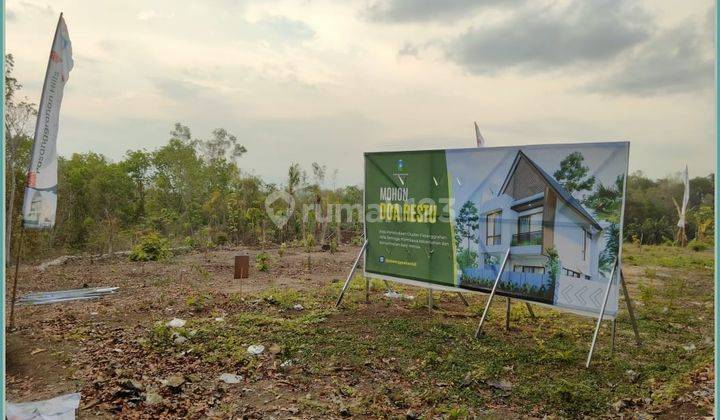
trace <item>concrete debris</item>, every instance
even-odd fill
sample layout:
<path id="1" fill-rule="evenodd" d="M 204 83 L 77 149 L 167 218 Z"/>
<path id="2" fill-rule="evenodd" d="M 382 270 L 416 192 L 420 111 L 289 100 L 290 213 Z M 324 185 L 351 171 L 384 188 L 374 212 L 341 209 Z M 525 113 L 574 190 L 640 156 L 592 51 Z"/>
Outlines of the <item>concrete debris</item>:
<path id="1" fill-rule="evenodd" d="M 263 345 L 250 345 L 247 349 L 247 353 L 254 355 L 259 355 L 264 352 L 265 348 Z"/>
<path id="2" fill-rule="evenodd" d="M 226 373 L 224 373 L 220 375 L 219 379 L 223 382 L 229 384 L 236 384 L 240 382 L 243 378 L 242 376 L 234 374 Z"/>
<path id="3" fill-rule="evenodd" d="M 186 321 L 182 319 L 178 318 L 174 318 L 166 324 L 168 326 L 166 327 L 175 328 L 181 328 L 186 325 Z"/>
<path id="4" fill-rule="evenodd" d="M 20 403 L 15 403 L 7 402 L 6 409 L 6 414 L 8 419 L 26 420 L 35 419 L 68 420 L 75 419 L 75 412 L 79 405 L 81 397 L 81 393 L 72 393 L 59 396 L 51 399 L 39 401 Z"/>

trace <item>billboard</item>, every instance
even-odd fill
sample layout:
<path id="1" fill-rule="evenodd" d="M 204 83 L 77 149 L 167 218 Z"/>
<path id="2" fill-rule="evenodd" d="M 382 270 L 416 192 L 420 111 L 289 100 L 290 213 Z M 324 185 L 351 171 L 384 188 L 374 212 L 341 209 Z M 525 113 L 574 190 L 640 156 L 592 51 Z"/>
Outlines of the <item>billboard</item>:
<path id="1" fill-rule="evenodd" d="M 509 257 L 498 283 L 497 294 L 587 315 L 598 316 L 615 261 L 620 261 L 625 185 L 628 167 L 629 143 L 625 142 L 592 143 L 374 153 L 365 153 L 365 232 L 367 243 L 364 268 L 366 276 L 446 290 L 490 292 L 508 249 Z M 614 278 L 606 309 L 606 318 L 614 318 L 617 311 L 619 275 Z"/>

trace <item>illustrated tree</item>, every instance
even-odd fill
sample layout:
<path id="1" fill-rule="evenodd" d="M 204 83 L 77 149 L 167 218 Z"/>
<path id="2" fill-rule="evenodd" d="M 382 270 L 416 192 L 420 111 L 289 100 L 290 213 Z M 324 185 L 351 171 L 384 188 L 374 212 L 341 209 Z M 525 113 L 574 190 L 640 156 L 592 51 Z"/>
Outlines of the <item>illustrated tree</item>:
<path id="1" fill-rule="evenodd" d="M 608 276 L 612 270 L 612 268 L 619 251 L 619 225 L 616 223 L 611 223 L 608 227 L 604 229 L 604 233 L 606 242 L 606 248 L 600 253 L 599 260 L 599 271 Z"/>
<path id="2" fill-rule="evenodd" d="M 589 168 L 584 165 L 584 156 L 579 152 L 573 152 L 564 158 L 560 163 L 560 167 L 554 174 L 555 179 L 570 193 L 585 190 L 591 190 L 595 182 L 595 176 L 588 176 L 589 172 Z"/>
<path id="3" fill-rule="evenodd" d="M 593 210 L 596 216 L 601 219 L 611 222 L 619 223 L 623 188 L 623 176 L 621 175 L 616 178 L 615 183 L 611 186 L 607 187 L 599 182 L 593 192 L 583 200 L 583 204 L 587 207 Z"/>
<path id="4" fill-rule="evenodd" d="M 468 200 L 462 206 L 455 220 L 456 224 L 455 228 L 456 242 L 459 246 L 463 238 L 467 240 L 467 249 L 470 249 L 470 241 L 477 241 L 478 239 L 479 218 L 478 211 L 474 203 Z"/>

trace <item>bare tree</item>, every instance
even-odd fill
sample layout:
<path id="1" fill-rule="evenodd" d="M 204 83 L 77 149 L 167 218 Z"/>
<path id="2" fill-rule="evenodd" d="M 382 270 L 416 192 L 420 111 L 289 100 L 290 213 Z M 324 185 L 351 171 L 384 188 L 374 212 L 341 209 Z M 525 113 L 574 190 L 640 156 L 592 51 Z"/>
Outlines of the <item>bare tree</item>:
<path id="1" fill-rule="evenodd" d="M 29 159 L 29 156 L 18 156 L 23 141 L 30 142 L 32 123 L 37 114 L 34 104 L 28 102 L 26 97 L 18 100 L 17 94 L 23 87 L 12 74 L 14 67 L 14 59 L 11 53 L 6 55 L 5 86 L 5 120 L 6 142 L 6 172 L 9 189 L 6 199 L 6 245 L 6 264 L 11 260 L 11 243 L 13 226 L 15 219 L 14 215 L 17 178 L 16 173 L 18 168 Z"/>

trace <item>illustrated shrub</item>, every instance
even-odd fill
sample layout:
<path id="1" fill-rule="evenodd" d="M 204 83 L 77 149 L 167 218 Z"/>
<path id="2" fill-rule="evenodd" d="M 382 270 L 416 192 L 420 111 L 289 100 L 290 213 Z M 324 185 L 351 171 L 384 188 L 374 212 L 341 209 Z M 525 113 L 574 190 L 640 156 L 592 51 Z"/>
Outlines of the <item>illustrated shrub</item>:
<path id="1" fill-rule="evenodd" d="M 172 254 L 168 240 L 159 236 L 158 234 L 153 232 L 146 235 L 141 239 L 140 243 L 134 246 L 130 254 L 130 259 L 133 261 L 160 261 L 170 258 Z"/>
<path id="2" fill-rule="evenodd" d="M 557 280 L 560 270 L 560 266 L 559 255 L 557 250 L 554 246 L 546 249 L 545 252 L 548 258 L 546 265 L 546 270 L 550 275 L 550 279 L 553 286 Z"/>
<path id="3" fill-rule="evenodd" d="M 470 250 L 471 249 L 460 248 L 456 258 L 457 262 L 461 269 L 470 268 L 475 268 L 478 266 L 477 261 L 478 257 L 477 252 Z"/>

